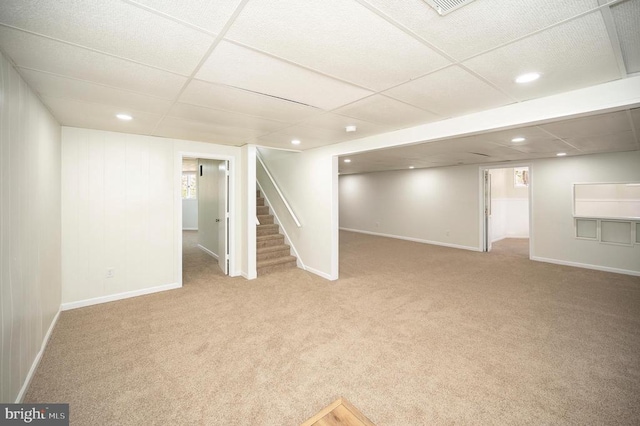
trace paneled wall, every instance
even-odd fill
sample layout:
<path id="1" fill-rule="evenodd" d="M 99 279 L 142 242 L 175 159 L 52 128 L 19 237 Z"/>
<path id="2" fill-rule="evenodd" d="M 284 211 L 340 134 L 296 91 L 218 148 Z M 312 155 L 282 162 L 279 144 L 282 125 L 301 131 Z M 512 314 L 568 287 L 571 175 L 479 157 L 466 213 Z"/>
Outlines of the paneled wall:
<path id="1" fill-rule="evenodd" d="M 528 187 L 515 187 L 514 182 L 514 168 L 490 169 L 492 186 L 491 221 L 490 237 L 493 242 L 506 238 L 529 238 L 529 210 Z"/>
<path id="2" fill-rule="evenodd" d="M 71 303 L 174 284 L 176 280 L 174 253 L 174 165 L 173 140 L 101 131 L 64 127 L 62 150 L 62 239 L 63 303 Z"/>
<path id="3" fill-rule="evenodd" d="M 61 297 L 60 247 L 61 241 L 60 218 L 60 126 L 4 57 L 0 53 L 0 160 L 1 164 L 0 195 L 0 320 L 2 324 L 0 372 L 0 402 L 14 402 L 20 397 L 30 370 L 39 356 L 42 346 L 59 310 Z"/>

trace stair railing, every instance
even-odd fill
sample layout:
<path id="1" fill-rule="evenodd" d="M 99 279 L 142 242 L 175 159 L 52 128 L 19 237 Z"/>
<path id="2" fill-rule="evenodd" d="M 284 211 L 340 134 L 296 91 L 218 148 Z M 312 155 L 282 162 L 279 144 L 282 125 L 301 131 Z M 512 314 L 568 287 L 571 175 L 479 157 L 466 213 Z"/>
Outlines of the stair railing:
<path id="1" fill-rule="evenodd" d="M 301 224 L 291 207 L 282 193 L 279 187 L 263 161 L 259 152 L 256 152 L 256 157 L 259 162 L 263 168 L 267 176 L 271 182 L 283 203 L 287 209 L 290 215 L 293 219 L 297 227 L 301 227 Z"/>

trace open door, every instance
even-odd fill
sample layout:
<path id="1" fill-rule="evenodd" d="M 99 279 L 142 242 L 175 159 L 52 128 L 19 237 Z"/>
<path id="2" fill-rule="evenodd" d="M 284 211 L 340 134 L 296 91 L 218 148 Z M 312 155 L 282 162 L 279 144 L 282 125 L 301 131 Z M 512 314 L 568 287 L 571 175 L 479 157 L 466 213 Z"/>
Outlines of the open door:
<path id="1" fill-rule="evenodd" d="M 229 203 L 228 199 L 229 185 L 229 161 L 221 161 L 218 170 L 218 212 L 216 221 L 218 225 L 218 254 L 219 252 L 218 265 L 226 276 L 229 272 Z"/>
<path id="2" fill-rule="evenodd" d="M 483 248 L 485 252 L 490 252 L 492 243 L 491 232 L 491 198 L 492 200 L 491 191 L 491 175 L 489 170 L 484 170 L 484 236 L 484 246 Z"/>

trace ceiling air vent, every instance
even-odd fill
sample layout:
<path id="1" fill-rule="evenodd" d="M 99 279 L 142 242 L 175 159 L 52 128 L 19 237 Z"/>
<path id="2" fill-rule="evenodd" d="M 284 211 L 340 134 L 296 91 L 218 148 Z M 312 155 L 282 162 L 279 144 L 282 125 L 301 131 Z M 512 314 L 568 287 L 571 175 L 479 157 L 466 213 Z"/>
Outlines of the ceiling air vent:
<path id="1" fill-rule="evenodd" d="M 470 3 L 475 0 L 424 0 L 425 2 L 436 10 L 439 15 L 443 16 L 466 5 Z"/>

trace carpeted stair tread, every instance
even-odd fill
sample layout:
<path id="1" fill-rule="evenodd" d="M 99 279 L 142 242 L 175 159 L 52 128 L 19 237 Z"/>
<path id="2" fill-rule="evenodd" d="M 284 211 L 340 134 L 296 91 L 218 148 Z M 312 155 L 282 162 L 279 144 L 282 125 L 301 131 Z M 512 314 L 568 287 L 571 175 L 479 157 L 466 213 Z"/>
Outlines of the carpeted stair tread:
<path id="1" fill-rule="evenodd" d="M 281 244 L 279 245 L 264 247 L 257 248 L 257 252 L 258 254 L 265 253 L 282 250 L 290 250 L 289 246 L 285 244 Z"/>
<path id="2" fill-rule="evenodd" d="M 296 262 L 296 257 L 292 256 L 283 256 L 285 257 L 273 258 L 275 259 L 270 259 L 259 261 L 257 263 L 257 268 L 261 268 L 265 267 L 291 263 L 295 264 Z"/>
<path id="3" fill-rule="evenodd" d="M 261 235 L 257 236 L 257 240 L 258 242 L 263 241 L 279 239 L 281 238 L 284 239 L 284 236 L 281 234 L 270 234 L 268 235 Z"/>

